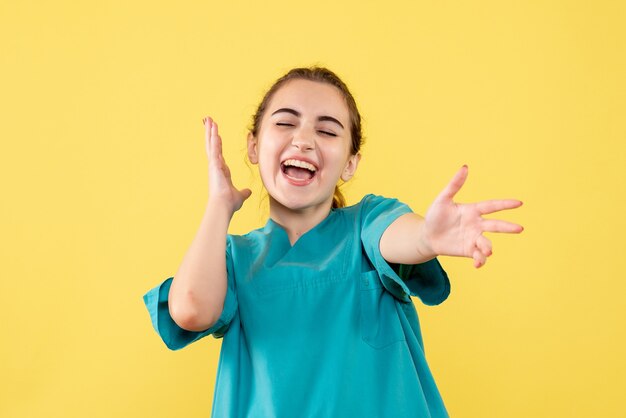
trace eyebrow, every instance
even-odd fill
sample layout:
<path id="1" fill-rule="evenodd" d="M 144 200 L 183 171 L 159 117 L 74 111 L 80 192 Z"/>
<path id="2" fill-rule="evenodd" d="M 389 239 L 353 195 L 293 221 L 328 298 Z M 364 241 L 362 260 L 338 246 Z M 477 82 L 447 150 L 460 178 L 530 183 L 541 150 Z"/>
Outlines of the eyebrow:
<path id="1" fill-rule="evenodd" d="M 323 115 L 318 117 L 318 121 L 329 121 L 334 122 L 340 126 L 341 128 L 345 129 L 343 125 L 340 121 L 333 117 L 327 115 Z M 272 116 L 280 112 L 284 112 L 292 114 L 300 118 L 301 114 L 301 113 L 293 109 L 289 108 L 280 108 L 272 113 Z"/>

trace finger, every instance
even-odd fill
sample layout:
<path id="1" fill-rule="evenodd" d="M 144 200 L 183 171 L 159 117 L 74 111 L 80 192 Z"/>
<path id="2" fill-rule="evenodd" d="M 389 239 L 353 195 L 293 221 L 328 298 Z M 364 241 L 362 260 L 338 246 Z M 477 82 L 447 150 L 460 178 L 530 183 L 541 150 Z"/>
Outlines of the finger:
<path id="1" fill-rule="evenodd" d="M 522 205 L 523 203 L 522 201 L 514 199 L 501 199 L 497 200 L 492 200 L 482 201 L 475 204 L 478 211 L 482 214 L 486 214 L 493 213 L 499 211 L 516 208 Z"/>
<path id="2" fill-rule="evenodd" d="M 485 256 L 479 249 L 475 249 L 473 253 L 474 264 L 475 268 L 479 268 L 483 265 L 484 265 L 486 261 L 486 257 Z"/>
<path id="3" fill-rule="evenodd" d="M 493 252 L 492 249 L 492 243 L 489 239 L 482 235 L 479 235 L 479 236 L 476 241 L 476 245 L 477 247 L 482 253 L 485 257 L 491 256 Z"/>
<path id="4" fill-rule="evenodd" d="M 218 161 L 221 154 L 221 139 L 216 131 L 218 130 L 217 123 L 213 121 L 211 128 L 210 141 L 210 147 L 213 161 Z"/>
<path id="5" fill-rule="evenodd" d="M 214 137 L 215 141 L 216 139 L 216 144 L 219 155 L 221 156 L 223 155 L 222 146 L 222 141 L 221 137 L 218 132 L 217 122 L 216 124 L 214 121 L 215 126 L 216 126 L 215 130 L 216 134 Z"/>
<path id="6" fill-rule="evenodd" d="M 230 176 L 230 172 L 227 165 L 223 155 L 222 152 L 221 139 L 218 135 L 216 142 L 218 142 L 217 147 L 217 158 L 219 161 L 220 166 L 227 176 Z"/>
<path id="7" fill-rule="evenodd" d="M 449 183 L 438 196 L 438 200 L 439 199 L 443 198 L 451 200 L 454 196 L 460 189 L 464 183 L 467 177 L 468 173 L 468 169 L 467 165 L 463 165 L 459 171 L 455 175 Z"/>
<path id="8" fill-rule="evenodd" d="M 210 117 L 204 117 L 203 121 L 205 128 L 205 147 L 207 154 L 207 155 L 210 159 L 210 141 L 211 131 L 212 121 Z"/>
<path id="9" fill-rule="evenodd" d="M 225 161 L 222 155 L 220 155 L 220 166 L 224 175 L 226 178 L 230 178 L 231 176 L 230 170 Z"/>
<path id="10" fill-rule="evenodd" d="M 481 223 L 483 231 L 490 232 L 513 233 L 519 233 L 523 231 L 523 226 L 513 223 L 507 221 L 490 219 L 483 219 L 482 223 Z"/>

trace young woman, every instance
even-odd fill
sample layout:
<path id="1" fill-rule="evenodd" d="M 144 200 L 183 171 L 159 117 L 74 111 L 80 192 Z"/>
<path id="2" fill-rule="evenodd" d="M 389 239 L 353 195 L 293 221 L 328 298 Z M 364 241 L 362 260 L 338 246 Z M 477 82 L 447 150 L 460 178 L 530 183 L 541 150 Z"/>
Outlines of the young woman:
<path id="1" fill-rule="evenodd" d="M 209 199 L 199 230 L 175 275 L 143 295 L 155 329 L 169 348 L 175 351 L 209 334 L 223 339 L 213 403 L 213 417 L 444 417 L 448 415 L 426 361 L 418 318 L 411 296 L 416 296 L 428 306 L 444 302 L 450 291 L 450 281 L 436 257 L 440 255 L 472 257 L 476 268 L 482 266 L 493 249 L 483 232 L 520 233 L 523 227 L 506 221 L 482 219 L 481 215 L 518 207 L 523 203 L 514 199 L 458 204 L 452 200 L 467 178 L 468 166 L 463 166 L 431 205 L 423 218 L 397 200 L 369 194 L 355 205 L 346 207 L 337 183 L 349 181 L 358 167 L 362 134 L 357 105 L 345 84 L 329 69 L 314 67 L 293 69 L 274 83 L 258 107 L 248 137 L 248 158 L 259 167 L 262 182 L 269 195 L 269 218 L 264 226 L 244 235 L 227 234 L 230 219 L 252 192 L 235 188 L 222 154 L 217 124 L 209 117 L 204 119 L 209 170 Z"/>

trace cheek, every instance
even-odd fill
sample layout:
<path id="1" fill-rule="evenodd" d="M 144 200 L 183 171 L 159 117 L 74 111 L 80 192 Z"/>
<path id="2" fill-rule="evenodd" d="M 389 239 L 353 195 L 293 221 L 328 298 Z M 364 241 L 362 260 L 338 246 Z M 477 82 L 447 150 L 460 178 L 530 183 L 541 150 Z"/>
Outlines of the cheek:
<path id="1" fill-rule="evenodd" d="M 325 159 L 332 167 L 332 171 L 339 173 L 343 172 L 343 170 L 348 160 L 348 153 L 347 149 L 337 147 L 336 149 L 329 150 L 325 158 Z"/>
<path id="2" fill-rule="evenodd" d="M 276 151 L 266 147 L 261 149 L 259 153 L 259 161 L 258 159 L 259 172 L 268 179 L 280 170 L 280 165 L 278 161 L 278 155 Z"/>
<path id="3" fill-rule="evenodd" d="M 277 157 L 275 151 L 268 147 L 265 147 L 260 150 L 259 155 L 259 162 L 262 163 L 267 166 L 268 165 L 273 165 Z"/>

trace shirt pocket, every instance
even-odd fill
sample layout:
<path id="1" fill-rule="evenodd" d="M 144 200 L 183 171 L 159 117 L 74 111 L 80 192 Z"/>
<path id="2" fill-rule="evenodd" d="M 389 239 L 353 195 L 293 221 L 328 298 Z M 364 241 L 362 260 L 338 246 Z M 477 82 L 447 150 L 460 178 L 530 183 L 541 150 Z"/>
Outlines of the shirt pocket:
<path id="1" fill-rule="evenodd" d="M 376 349 L 380 349 L 394 343 L 407 340 L 406 339 L 398 313 L 396 304 L 398 303 L 390 293 L 384 288 L 376 270 L 360 273 L 360 326 L 361 336 L 364 342 Z"/>

